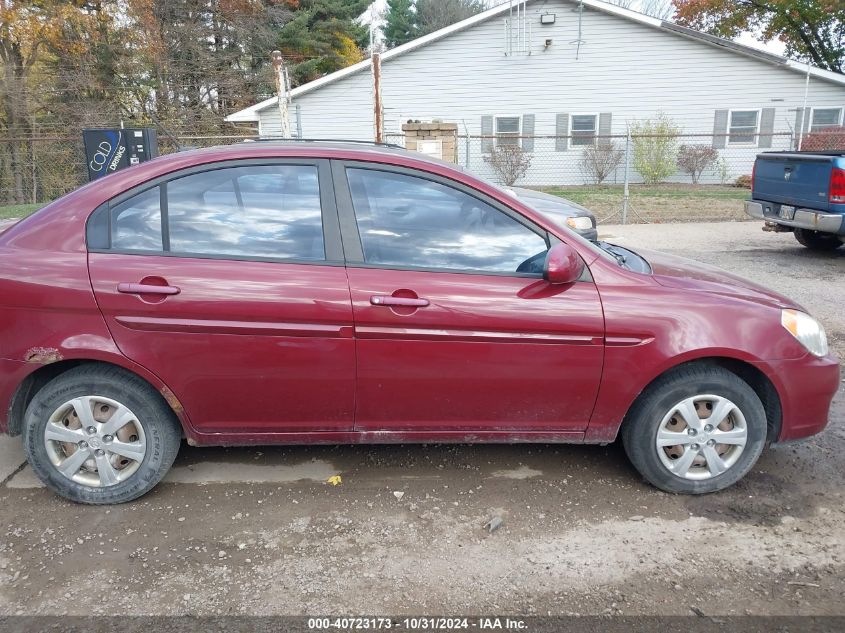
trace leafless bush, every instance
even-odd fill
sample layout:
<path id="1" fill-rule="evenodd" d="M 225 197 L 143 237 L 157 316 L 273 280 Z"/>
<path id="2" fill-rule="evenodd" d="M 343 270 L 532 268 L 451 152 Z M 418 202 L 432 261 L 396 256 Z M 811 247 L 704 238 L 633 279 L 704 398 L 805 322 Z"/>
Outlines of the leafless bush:
<path id="1" fill-rule="evenodd" d="M 581 168 L 584 175 L 592 180 L 597 184 L 602 184 L 610 175 L 614 173 L 624 158 L 624 152 L 612 141 L 606 141 L 604 142 L 599 142 L 594 145 L 586 147 L 581 158 Z"/>
<path id="2" fill-rule="evenodd" d="M 690 175 L 693 184 L 698 184 L 700 177 L 705 170 L 712 165 L 719 159 L 719 152 L 710 145 L 683 145 L 679 148 L 677 162 L 680 170 Z"/>
<path id="3" fill-rule="evenodd" d="M 500 145 L 493 148 L 489 155 L 485 156 L 484 160 L 489 163 L 496 174 L 500 182 L 506 186 L 513 186 L 530 168 L 532 156 L 517 145 Z"/>

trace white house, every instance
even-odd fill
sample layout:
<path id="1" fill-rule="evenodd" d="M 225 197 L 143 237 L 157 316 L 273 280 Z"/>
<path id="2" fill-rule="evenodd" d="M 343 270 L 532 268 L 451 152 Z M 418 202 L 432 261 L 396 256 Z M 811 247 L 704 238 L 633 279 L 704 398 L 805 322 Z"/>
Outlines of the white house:
<path id="1" fill-rule="evenodd" d="M 403 121 L 436 119 L 459 124 L 459 161 L 479 173 L 490 175 L 484 157 L 494 143 L 520 143 L 534 158 L 523 182 L 530 184 L 574 184 L 584 181 L 577 167 L 584 148 L 595 143 L 595 136 L 614 135 L 622 146 L 630 123 L 664 112 L 688 135 L 680 142 L 711 145 L 721 152 L 733 176 L 749 172 L 755 154 L 762 149 L 789 149 L 799 134 L 842 123 L 845 115 L 845 76 L 805 65 L 596 0 L 514 0 L 382 54 L 382 97 L 387 140 L 399 140 Z M 305 138 L 340 138 L 373 140 L 373 81 L 369 59 L 292 90 L 292 130 Z M 276 98 L 269 98 L 226 118 L 232 122 L 256 122 L 261 136 L 279 136 L 281 128 Z"/>

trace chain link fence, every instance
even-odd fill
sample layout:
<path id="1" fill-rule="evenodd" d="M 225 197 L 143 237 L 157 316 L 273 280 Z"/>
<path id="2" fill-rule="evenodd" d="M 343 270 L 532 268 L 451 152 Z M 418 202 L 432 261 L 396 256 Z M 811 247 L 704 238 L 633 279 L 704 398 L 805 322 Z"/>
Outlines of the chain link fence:
<path id="1" fill-rule="evenodd" d="M 748 197 L 754 160 L 759 152 L 791 150 L 795 141 L 792 133 L 715 135 L 711 132 L 666 135 L 558 136 L 489 136 L 458 134 L 455 139 L 456 163 L 477 175 L 502 185 L 538 189 L 564 197 L 588 207 L 604 222 L 646 222 L 744 220 L 743 203 Z M 385 141 L 404 146 L 406 137 L 401 133 L 388 133 Z"/>
<path id="2" fill-rule="evenodd" d="M 602 222 L 654 222 L 736 220 L 745 219 L 742 202 L 747 198 L 754 158 L 761 151 L 792 149 L 795 140 L 791 134 L 735 136 L 700 133 L 665 136 L 487 136 L 460 134 L 454 138 L 456 163 L 482 177 L 507 186 L 541 189 L 589 207 Z M 45 204 L 87 182 L 82 139 L 80 134 L 72 136 L 35 136 L 25 139 L 0 137 L 0 206 Z M 178 147 L 207 147 L 258 138 L 248 134 L 204 135 L 184 133 L 158 136 L 160 154 L 176 151 Z M 384 141 L 405 146 L 404 134 L 388 133 Z"/>
<path id="3" fill-rule="evenodd" d="M 81 133 L 73 136 L 34 136 L 26 138 L 0 138 L 0 206 L 41 204 L 49 202 L 88 182 L 82 137 Z M 196 148 L 235 143 L 257 138 L 253 135 L 234 134 L 216 135 L 179 134 L 172 137 L 158 135 L 159 154 L 172 153 L 179 148 Z"/>

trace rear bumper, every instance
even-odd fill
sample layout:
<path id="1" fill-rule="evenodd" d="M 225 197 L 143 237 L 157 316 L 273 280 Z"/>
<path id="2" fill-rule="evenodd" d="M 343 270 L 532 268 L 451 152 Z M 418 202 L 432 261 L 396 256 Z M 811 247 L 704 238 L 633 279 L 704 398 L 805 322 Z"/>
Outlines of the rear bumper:
<path id="1" fill-rule="evenodd" d="M 796 209 L 793 219 L 786 219 L 779 216 L 780 204 L 750 200 L 745 202 L 745 213 L 753 218 L 775 223 L 786 226 L 842 235 L 845 235 L 845 215 L 816 212 L 808 209 Z"/>
<path id="2" fill-rule="evenodd" d="M 821 358 L 809 354 L 799 359 L 770 361 L 757 365 L 774 383 L 780 396 L 782 409 L 782 422 L 778 442 L 801 439 L 820 433 L 828 425 L 831 403 L 840 385 L 840 368 L 838 360 L 831 355 Z"/>

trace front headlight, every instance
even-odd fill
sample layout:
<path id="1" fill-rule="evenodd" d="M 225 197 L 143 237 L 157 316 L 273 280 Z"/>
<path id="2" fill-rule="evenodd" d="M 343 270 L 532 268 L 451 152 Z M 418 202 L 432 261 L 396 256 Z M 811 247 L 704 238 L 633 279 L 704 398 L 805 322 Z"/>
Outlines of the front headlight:
<path id="1" fill-rule="evenodd" d="M 812 317 L 805 313 L 791 309 L 784 309 L 782 313 L 781 322 L 784 328 L 810 352 L 817 356 L 822 357 L 828 354 L 828 344 L 826 334 L 823 327 Z"/>
<path id="2" fill-rule="evenodd" d="M 592 228 L 592 220 L 588 217 L 583 216 L 579 217 L 571 217 L 567 218 L 566 222 L 568 226 L 576 230 L 587 230 Z"/>

